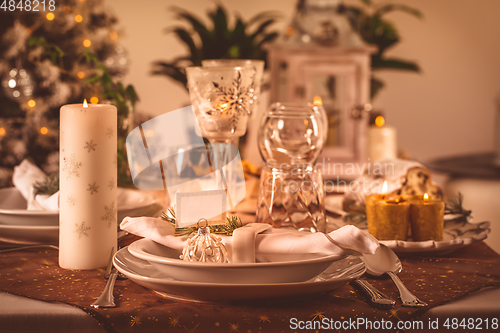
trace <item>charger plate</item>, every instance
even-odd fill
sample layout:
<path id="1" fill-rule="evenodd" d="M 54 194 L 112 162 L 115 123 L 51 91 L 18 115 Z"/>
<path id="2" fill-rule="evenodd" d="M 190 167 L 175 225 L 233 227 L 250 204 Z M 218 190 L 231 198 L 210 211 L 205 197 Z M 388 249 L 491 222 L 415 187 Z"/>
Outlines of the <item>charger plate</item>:
<path id="1" fill-rule="evenodd" d="M 239 283 L 235 281 L 231 283 L 220 283 L 190 282 L 176 280 L 164 272 L 161 272 L 148 262 L 132 255 L 126 247 L 116 253 L 113 260 L 114 266 L 131 280 L 162 295 L 173 299 L 197 302 L 226 303 L 230 302 L 302 297 L 324 293 L 340 288 L 352 280 L 364 275 L 365 269 L 364 263 L 357 257 L 349 256 L 331 263 L 323 273 L 305 282 L 291 283 L 271 283 L 267 284 Z"/>

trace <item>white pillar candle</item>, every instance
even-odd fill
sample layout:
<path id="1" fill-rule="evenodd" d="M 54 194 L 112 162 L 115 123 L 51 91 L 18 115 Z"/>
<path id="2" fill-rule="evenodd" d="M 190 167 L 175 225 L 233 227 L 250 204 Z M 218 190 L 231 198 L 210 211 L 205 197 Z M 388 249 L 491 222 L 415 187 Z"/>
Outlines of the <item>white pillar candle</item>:
<path id="1" fill-rule="evenodd" d="M 380 121 L 378 116 L 376 122 L 380 126 L 371 126 L 368 131 L 368 150 L 370 161 L 372 162 L 383 159 L 393 159 L 397 158 L 397 142 L 396 129 L 392 127 L 388 126 L 384 126 L 385 120 L 384 122 L 383 117 Z"/>
<path id="2" fill-rule="evenodd" d="M 59 264 L 63 269 L 94 269 L 106 266 L 112 249 L 117 247 L 117 112 L 116 107 L 109 105 L 86 105 L 85 101 L 85 105 L 79 104 L 61 106 L 60 115 L 60 210 Z"/>

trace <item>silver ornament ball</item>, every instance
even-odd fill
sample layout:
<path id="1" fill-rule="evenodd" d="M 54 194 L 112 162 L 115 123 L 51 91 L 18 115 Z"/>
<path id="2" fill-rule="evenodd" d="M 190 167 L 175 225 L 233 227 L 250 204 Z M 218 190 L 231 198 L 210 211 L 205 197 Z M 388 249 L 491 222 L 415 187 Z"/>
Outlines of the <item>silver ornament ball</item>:
<path id="1" fill-rule="evenodd" d="M 25 69 L 12 68 L 11 70 L 6 73 L 2 79 L 2 87 L 5 94 L 10 99 L 22 102 L 29 100 L 33 94 L 34 85 L 30 75 Z"/>

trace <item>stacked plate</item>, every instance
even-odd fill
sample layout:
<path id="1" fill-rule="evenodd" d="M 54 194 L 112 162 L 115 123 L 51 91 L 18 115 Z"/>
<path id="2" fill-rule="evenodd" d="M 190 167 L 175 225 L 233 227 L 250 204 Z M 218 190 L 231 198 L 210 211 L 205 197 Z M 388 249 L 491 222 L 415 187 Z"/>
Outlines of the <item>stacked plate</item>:
<path id="1" fill-rule="evenodd" d="M 17 189 L 13 187 L 9 188 L 0 189 L 0 242 L 23 244 L 57 244 L 59 236 L 59 213 L 56 211 L 44 211 L 26 210 L 27 204 L 25 199 Z M 128 189 L 118 188 L 117 194 L 118 222 L 127 216 L 139 216 L 152 213 L 151 212 L 156 206 L 154 197 L 144 192 Z"/>
<path id="2" fill-rule="evenodd" d="M 115 254 L 114 265 L 119 271 L 138 284 L 151 289 L 162 295 L 170 298 L 200 302 L 227 302 L 257 300 L 281 298 L 294 298 L 328 292 L 341 287 L 350 281 L 362 275 L 365 270 L 364 263 L 357 257 L 348 257 L 335 255 L 323 256 L 307 255 L 280 257 L 266 256 L 269 261 L 254 263 L 230 263 L 226 264 L 190 262 L 179 259 L 180 251 L 172 249 L 147 239 L 142 239 L 133 243 L 127 248 L 122 249 Z"/>

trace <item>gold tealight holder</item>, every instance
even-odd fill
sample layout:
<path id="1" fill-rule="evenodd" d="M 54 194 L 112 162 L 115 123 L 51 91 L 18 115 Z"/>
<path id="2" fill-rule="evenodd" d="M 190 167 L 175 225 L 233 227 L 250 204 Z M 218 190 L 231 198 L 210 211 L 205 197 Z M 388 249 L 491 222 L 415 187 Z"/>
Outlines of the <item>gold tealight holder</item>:
<path id="1" fill-rule="evenodd" d="M 410 213 L 411 229 L 412 241 L 425 241 L 430 240 L 439 241 L 443 241 L 444 223 L 444 210 L 445 206 L 443 201 L 429 199 L 428 196 L 424 196 L 422 200 L 415 200 L 411 201 Z"/>
<path id="2" fill-rule="evenodd" d="M 379 240 L 406 240 L 409 227 L 409 215 L 410 203 L 401 199 L 399 196 L 373 195 L 366 198 L 366 207 L 368 230 L 370 234 L 371 234 Z"/>

